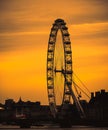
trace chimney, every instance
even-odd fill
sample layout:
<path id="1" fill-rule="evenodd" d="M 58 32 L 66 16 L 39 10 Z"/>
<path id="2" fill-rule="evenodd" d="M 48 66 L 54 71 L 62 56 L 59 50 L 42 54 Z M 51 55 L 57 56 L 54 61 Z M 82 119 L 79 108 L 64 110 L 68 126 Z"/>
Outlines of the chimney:
<path id="1" fill-rule="evenodd" d="M 94 92 L 91 92 L 91 99 L 94 98 Z"/>
<path id="2" fill-rule="evenodd" d="M 101 94 L 105 94 L 105 90 L 103 88 L 101 91 Z"/>

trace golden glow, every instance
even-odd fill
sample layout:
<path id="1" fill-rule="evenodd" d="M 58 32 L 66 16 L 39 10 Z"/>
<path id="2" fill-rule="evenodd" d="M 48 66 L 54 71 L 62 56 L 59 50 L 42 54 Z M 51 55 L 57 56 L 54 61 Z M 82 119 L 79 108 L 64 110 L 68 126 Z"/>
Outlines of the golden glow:
<path id="1" fill-rule="evenodd" d="M 75 0 L 66 0 L 53 1 L 47 0 L 47 2 L 43 0 L 24 0 L 20 1 L 0 1 L 0 5 L 2 5 L 2 8 L 0 8 L 0 54 L 0 96 L 1 94 L 0 102 L 4 102 L 5 98 L 14 98 L 16 102 L 21 95 L 23 100 L 40 101 L 43 105 L 48 103 L 47 95 L 46 74 L 46 62 L 48 41 L 49 37 L 50 29 L 54 20 L 61 17 L 65 20 L 69 29 L 70 37 L 72 42 L 73 70 L 80 78 L 86 85 L 90 91 L 97 91 L 102 88 L 108 90 L 107 83 L 108 75 L 107 77 L 108 69 L 108 43 L 108 30 L 107 8 L 105 3 L 101 1 L 95 0 L 94 1 L 82 0 L 77 1 Z"/>

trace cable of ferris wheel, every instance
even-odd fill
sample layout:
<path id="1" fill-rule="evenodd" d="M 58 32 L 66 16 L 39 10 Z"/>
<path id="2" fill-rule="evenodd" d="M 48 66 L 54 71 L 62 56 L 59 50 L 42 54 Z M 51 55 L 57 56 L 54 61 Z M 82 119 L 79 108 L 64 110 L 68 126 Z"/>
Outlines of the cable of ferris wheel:
<path id="1" fill-rule="evenodd" d="M 80 95 L 77 88 L 75 83 L 74 82 L 73 80 L 73 84 L 76 92 L 79 98 Z"/>
<path id="2" fill-rule="evenodd" d="M 80 79 L 74 72 L 73 73 L 75 76 L 80 82 L 83 86 L 83 87 L 87 88 L 85 89 L 90 93 L 88 94 L 92 93 L 90 91 Z"/>
<path id="3" fill-rule="evenodd" d="M 84 91 L 73 81 L 72 81 L 76 88 L 77 87 L 87 96 L 90 100 L 90 96 Z"/>

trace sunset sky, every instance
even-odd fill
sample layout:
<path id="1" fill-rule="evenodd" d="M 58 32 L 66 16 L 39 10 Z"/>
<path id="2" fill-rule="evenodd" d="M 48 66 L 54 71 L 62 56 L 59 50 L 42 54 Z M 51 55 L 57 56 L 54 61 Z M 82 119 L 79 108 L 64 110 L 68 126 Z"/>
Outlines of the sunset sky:
<path id="1" fill-rule="evenodd" d="M 84 83 L 90 91 L 97 91 L 101 89 L 108 91 L 108 0 L 0 0 L 0 102 L 4 102 L 5 99 L 11 98 L 18 102 L 20 95 L 24 101 L 30 100 L 33 101 L 41 101 L 42 104 L 48 104 L 47 94 L 46 67 L 47 49 L 50 30 L 54 21 L 58 18 L 61 18 L 65 20 L 69 29 L 70 36 L 72 44 L 73 70 L 79 77 Z"/>

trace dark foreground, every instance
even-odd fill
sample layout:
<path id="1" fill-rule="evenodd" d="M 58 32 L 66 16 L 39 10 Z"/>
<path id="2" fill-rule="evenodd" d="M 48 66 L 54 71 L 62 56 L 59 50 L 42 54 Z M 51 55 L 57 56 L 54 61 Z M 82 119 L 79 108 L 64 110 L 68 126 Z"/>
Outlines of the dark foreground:
<path id="1" fill-rule="evenodd" d="M 48 130 L 52 130 L 50 129 L 57 130 L 108 130 L 108 127 L 100 127 L 86 126 L 73 126 L 70 128 L 61 128 L 57 125 L 47 124 L 48 125 L 38 126 L 31 126 L 31 128 L 25 128 L 24 130 L 28 130 L 32 129 L 41 130 L 41 129 Z M 23 130 L 23 129 L 24 128 L 20 128 L 19 126 L 3 125 L 0 125 L 0 129 L 3 130 L 8 130 L 6 129 L 10 130 L 14 130 L 18 129 Z"/>

